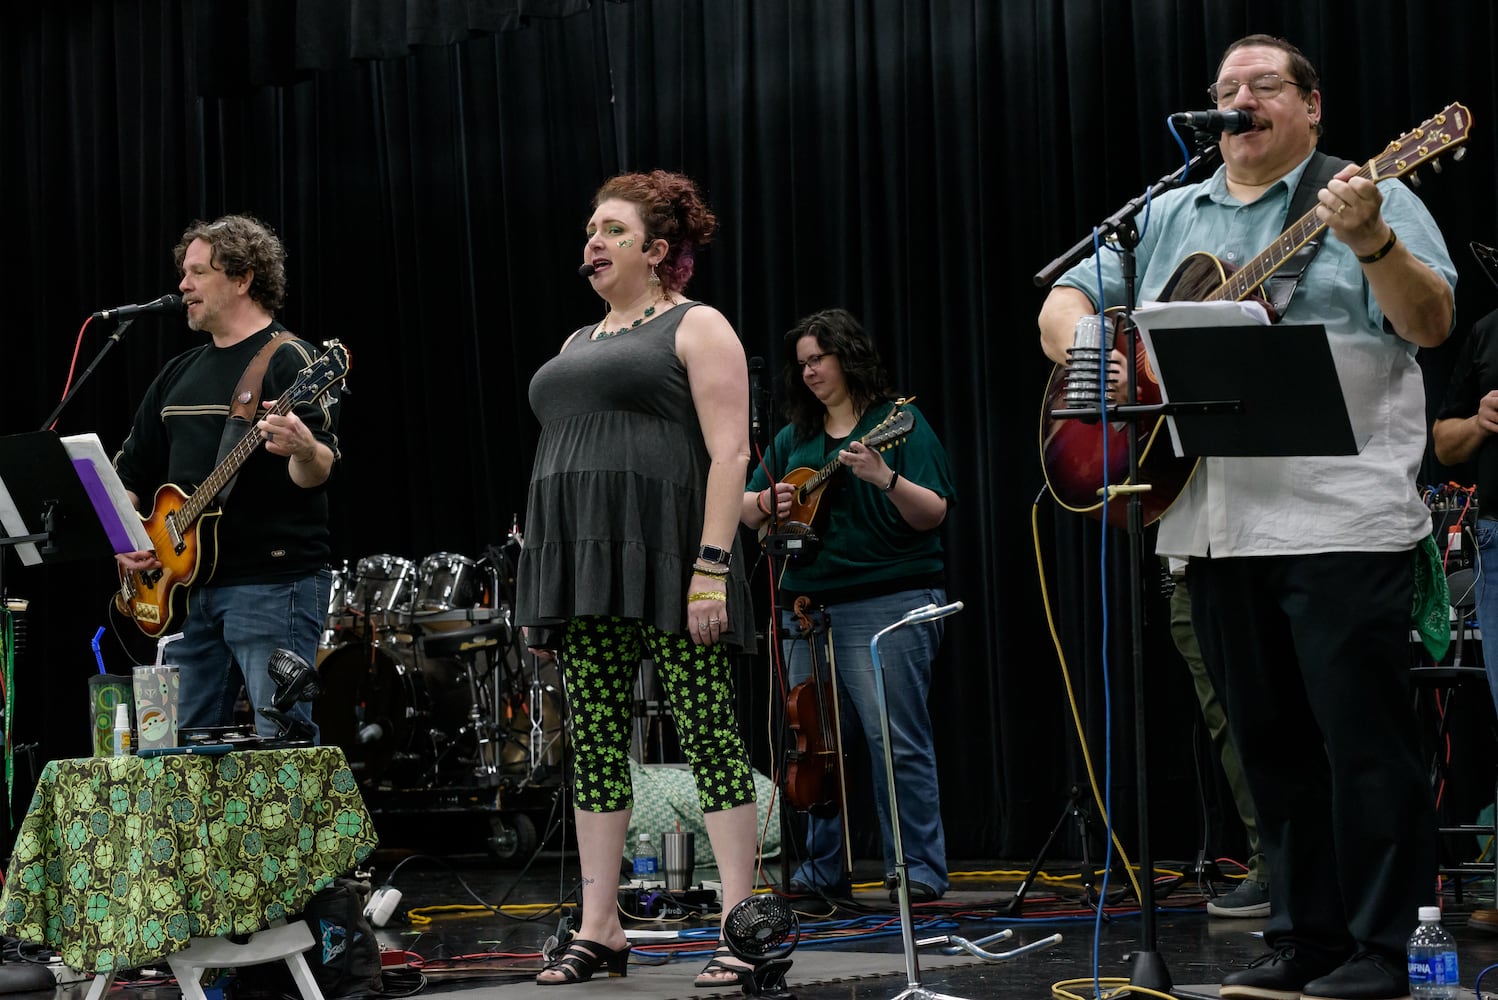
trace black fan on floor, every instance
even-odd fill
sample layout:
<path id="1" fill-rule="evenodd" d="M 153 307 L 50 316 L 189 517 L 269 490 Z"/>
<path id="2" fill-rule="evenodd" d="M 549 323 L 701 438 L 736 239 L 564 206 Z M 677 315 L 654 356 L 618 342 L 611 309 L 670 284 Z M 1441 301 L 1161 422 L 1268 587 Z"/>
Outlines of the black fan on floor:
<path id="1" fill-rule="evenodd" d="M 744 994 L 749 997 L 772 998 L 776 1000 L 794 1000 L 784 984 L 785 975 L 793 964 L 787 956 L 793 952 L 798 942 L 799 921 L 788 900 L 776 893 L 747 896 L 731 908 L 723 924 L 723 939 L 733 954 L 753 967 L 753 983 L 743 985 Z"/>

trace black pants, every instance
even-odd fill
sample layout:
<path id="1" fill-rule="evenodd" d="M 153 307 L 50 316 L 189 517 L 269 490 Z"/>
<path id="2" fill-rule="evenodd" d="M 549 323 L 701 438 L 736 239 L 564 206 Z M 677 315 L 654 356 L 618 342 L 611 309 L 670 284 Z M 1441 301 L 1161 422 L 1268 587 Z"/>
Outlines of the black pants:
<path id="1" fill-rule="evenodd" d="M 1339 961 L 1359 946 L 1401 955 L 1417 920 L 1417 906 L 1436 903 L 1436 822 L 1430 789 L 1420 758 L 1408 671 L 1414 556 L 1408 552 L 1192 559 L 1187 570 L 1193 601 L 1193 623 L 1225 707 L 1258 813 L 1261 839 L 1273 873 L 1266 944 L 1292 943 L 1304 951 Z"/>

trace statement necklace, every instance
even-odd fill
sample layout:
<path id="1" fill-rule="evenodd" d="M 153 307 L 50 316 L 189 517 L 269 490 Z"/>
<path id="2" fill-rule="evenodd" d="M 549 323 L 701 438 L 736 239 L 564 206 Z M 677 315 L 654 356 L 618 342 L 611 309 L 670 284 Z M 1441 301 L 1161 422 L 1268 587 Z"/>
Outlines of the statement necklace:
<path id="1" fill-rule="evenodd" d="M 637 328 L 646 320 L 652 317 L 656 312 L 655 305 L 646 307 L 641 317 L 636 319 L 626 327 L 622 326 L 614 330 L 605 330 L 601 321 L 593 336 L 593 340 L 602 339 L 615 336 L 623 332 Z"/>

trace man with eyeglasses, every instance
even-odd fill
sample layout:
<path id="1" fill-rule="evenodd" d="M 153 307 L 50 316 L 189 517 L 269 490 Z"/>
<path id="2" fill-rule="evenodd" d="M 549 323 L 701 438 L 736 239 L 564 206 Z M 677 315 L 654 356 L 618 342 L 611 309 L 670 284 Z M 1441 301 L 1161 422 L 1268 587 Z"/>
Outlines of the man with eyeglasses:
<path id="1" fill-rule="evenodd" d="M 1421 904 L 1435 903 L 1436 827 L 1430 789 L 1421 763 L 1407 677 L 1410 611 L 1418 546 L 1430 533 L 1429 517 L 1413 486 L 1425 445 L 1424 394 L 1416 347 L 1440 345 L 1452 330 L 1455 272 L 1440 233 L 1424 206 L 1397 179 L 1373 183 L 1348 165 L 1315 190 L 1314 211 L 1329 231 L 1282 316 L 1287 324 L 1324 324 L 1356 433 L 1369 439 L 1359 455 L 1327 458 L 1208 458 L 1161 522 L 1158 553 L 1188 559 L 1192 619 L 1246 772 L 1271 870 L 1271 914 L 1263 933 L 1271 954 L 1223 979 L 1221 996 L 1262 1000 L 1379 1000 L 1409 996 L 1404 950 Z M 1232 266 L 1253 258 L 1296 220 L 1286 217 L 1295 191 L 1315 158 L 1324 105 L 1315 68 L 1295 46 L 1281 39 L 1253 34 L 1228 46 L 1209 93 L 1219 107 L 1248 113 L 1252 128 L 1219 138 L 1223 164 L 1210 178 L 1158 198 L 1137 255 L 1141 302 L 1157 298 L 1174 268 L 1192 251 L 1207 249 Z M 1094 259 L 1062 275 L 1040 311 L 1041 344 L 1049 357 L 1063 364 L 1078 318 L 1099 309 Z M 1103 306 L 1121 305 L 1124 292 L 1116 254 L 1103 253 Z"/>

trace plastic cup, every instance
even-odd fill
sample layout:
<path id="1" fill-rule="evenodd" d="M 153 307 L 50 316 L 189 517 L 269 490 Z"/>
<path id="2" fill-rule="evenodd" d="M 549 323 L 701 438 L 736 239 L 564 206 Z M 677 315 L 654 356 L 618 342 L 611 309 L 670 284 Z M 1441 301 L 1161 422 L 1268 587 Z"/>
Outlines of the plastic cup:
<path id="1" fill-rule="evenodd" d="M 93 756 L 110 756 L 113 752 L 113 730 L 117 705 L 122 704 L 130 705 L 131 699 L 131 682 L 128 678 L 107 674 L 94 674 L 89 676 L 88 690 L 89 696 L 91 747 Z"/>
<path id="2" fill-rule="evenodd" d="M 138 750 L 153 748 L 172 748 L 177 746 L 180 669 L 175 664 L 135 667 L 133 680 L 136 714 L 137 739 L 136 744 Z"/>

